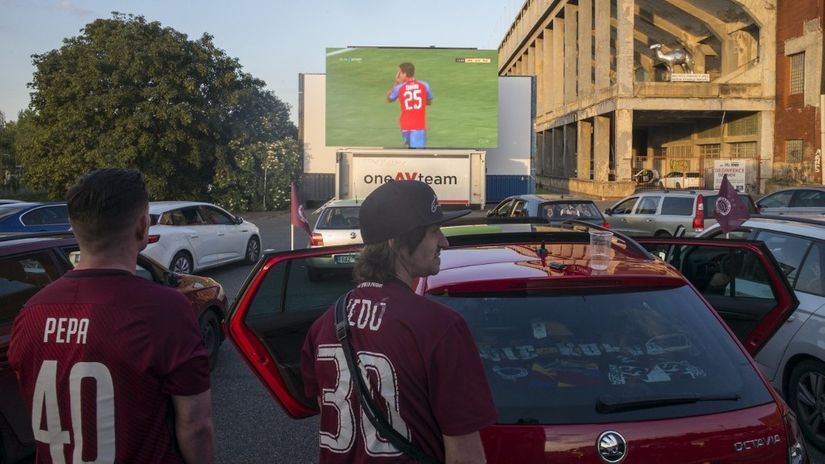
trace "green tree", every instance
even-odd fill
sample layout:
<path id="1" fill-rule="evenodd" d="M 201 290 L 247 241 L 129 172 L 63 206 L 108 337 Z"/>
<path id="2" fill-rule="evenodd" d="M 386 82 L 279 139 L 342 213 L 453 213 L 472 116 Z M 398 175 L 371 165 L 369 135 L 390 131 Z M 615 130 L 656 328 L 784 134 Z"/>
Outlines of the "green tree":
<path id="1" fill-rule="evenodd" d="M 52 197 L 60 197 L 79 175 L 95 168 L 109 166 L 135 167 L 145 172 L 152 199 L 218 199 L 228 190 L 239 189 L 242 197 L 254 197 L 255 184 L 248 184 L 244 175 L 236 175 L 255 167 L 247 158 L 250 147 L 277 141 L 296 134 L 295 126 L 289 121 L 287 105 L 264 89 L 265 83 L 244 72 L 238 61 L 216 47 L 208 33 L 196 40 L 157 22 L 147 22 L 143 17 L 113 13 L 113 19 L 98 19 L 86 25 L 79 36 L 65 39 L 62 48 L 32 57 L 36 69 L 30 86 L 33 90 L 28 121 L 19 124 L 17 150 L 23 163 L 26 182 L 34 188 L 47 190 Z"/>
<path id="2" fill-rule="evenodd" d="M 0 110 L 0 191 L 15 193 L 19 185 L 15 144 L 16 134 L 16 125 L 14 121 L 5 121 L 5 115 Z"/>

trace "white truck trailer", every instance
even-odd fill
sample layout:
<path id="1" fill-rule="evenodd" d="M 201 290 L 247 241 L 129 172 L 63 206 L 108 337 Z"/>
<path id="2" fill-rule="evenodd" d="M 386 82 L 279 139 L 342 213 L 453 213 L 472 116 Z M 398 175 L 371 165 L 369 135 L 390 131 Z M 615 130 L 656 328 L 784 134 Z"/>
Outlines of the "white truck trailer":
<path id="1" fill-rule="evenodd" d="M 458 150 L 442 149 L 438 150 L 370 149 L 341 149 L 336 155 L 335 199 L 362 199 L 375 189 L 384 183 L 399 180 L 417 180 L 427 183 L 433 188 L 442 204 L 484 207 L 486 200 L 486 152 L 482 150 Z"/>

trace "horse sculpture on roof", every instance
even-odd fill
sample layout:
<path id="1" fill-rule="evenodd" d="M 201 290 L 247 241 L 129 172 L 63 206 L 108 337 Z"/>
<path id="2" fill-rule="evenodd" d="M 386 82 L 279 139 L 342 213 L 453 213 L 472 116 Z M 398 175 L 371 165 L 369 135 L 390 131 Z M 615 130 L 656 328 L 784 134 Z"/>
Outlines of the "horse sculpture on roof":
<path id="1" fill-rule="evenodd" d="M 692 57 L 688 52 L 681 48 L 675 48 L 666 54 L 661 51 L 663 44 L 653 44 L 649 47 L 651 50 L 655 50 L 655 58 L 666 66 L 670 75 L 672 75 L 674 65 L 680 65 L 683 71 L 690 74 L 694 74 L 694 62 Z"/>

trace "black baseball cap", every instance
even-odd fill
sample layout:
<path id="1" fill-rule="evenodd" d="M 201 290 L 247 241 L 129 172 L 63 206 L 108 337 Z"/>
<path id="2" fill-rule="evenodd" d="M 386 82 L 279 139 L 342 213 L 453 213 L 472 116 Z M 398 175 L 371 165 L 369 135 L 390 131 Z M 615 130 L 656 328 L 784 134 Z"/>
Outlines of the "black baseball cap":
<path id="1" fill-rule="evenodd" d="M 368 244 L 376 243 L 402 236 L 419 227 L 443 223 L 468 214 L 470 210 L 443 212 L 435 193 L 429 185 L 423 182 L 411 180 L 385 182 L 368 195 L 363 202 L 359 211 L 359 220 L 363 243 Z"/>

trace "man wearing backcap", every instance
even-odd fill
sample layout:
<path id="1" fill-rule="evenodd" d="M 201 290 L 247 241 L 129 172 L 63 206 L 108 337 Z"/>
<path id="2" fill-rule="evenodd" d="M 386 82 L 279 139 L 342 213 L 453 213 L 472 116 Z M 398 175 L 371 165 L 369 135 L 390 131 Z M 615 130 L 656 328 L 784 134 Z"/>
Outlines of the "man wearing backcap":
<path id="1" fill-rule="evenodd" d="M 350 330 L 350 339 L 366 377 L 373 402 L 396 431 L 437 461 L 451 463 L 481 463 L 485 461 L 479 430 L 496 422 L 496 411 L 475 342 L 463 318 L 447 307 L 416 294 L 412 288 L 417 278 L 439 273 L 440 251 L 450 245 L 440 229 L 441 223 L 468 214 L 468 210 L 446 213 L 442 211 L 435 193 L 427 184 L 417 181 L 396 181 L 384 184 L 371 193 L 362 204 L 359 217 L 364 246 L 354 269 L 354 278 L 358 284 L 349 299 L 346 313 Z M 345 360 L 341 343 L 336 338 L 333 307 L 314 323 L 305 340 L 301 363 L 306 396 L 318 398 L 320 409 L 320 463 L 415 462 L 375 432 L 375 428 L 361 411 L 357 395 L 353 393 L 352 375 Z"/>

